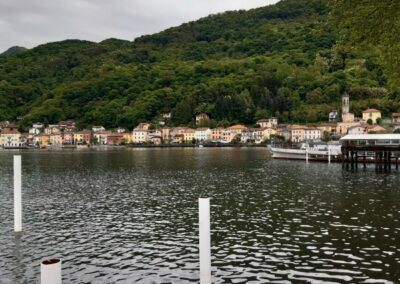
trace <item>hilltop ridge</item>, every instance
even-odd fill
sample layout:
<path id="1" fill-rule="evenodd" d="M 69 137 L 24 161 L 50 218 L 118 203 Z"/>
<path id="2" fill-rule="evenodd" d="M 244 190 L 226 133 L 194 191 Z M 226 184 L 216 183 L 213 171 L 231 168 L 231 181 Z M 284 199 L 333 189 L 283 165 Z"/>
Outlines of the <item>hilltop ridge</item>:
<path id="1" fill-rule="evenodd" d="M 329 9 L 327 0 L 285 0 L 273 5 L 246 11 L 232 11 L 210 16 L 169 29 L 159 33 L 140 37 L 131 42 L 117 39 L 108 39 L 98 43 L 80 40 L 69 40 L 45 44 L 12 56 L 0 57 L 0 120 L 14 120 L 18 117 L 22 118 L 19 122 L 22 127 L 37 121 L 48 123 L 74 118 L 82 126 L 100 124 L 109 128 L 119 126 L 131 128 L 142 121 L 151 121 L 165 113 L 173 112 L 172 125 L 187 125 L 193 122 L 194 113 L 203 112 L 209 114 L 216 124 L 253 123 L 258 119 L 273 116 L 284 122 L 312 122 L 325 121 L 330 110 L 339 108 L 341 96 L 346 90 L 352 98 L 352 107 L 357 116 L 366 107 L 379 107 L 384 114 L 399 108 L 399 102 L 390 101 L 390 94 L 386 89 L 386 81 L 373 48 L 361 51 L 344 52 L 335 46 L 338 31 L 327 23 Z"/>

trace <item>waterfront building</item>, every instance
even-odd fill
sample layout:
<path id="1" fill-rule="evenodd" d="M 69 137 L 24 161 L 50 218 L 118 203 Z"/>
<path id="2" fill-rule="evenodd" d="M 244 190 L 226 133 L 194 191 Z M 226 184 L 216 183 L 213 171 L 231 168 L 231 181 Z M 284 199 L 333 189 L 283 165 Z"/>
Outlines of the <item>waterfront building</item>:
<path id="1" fill-rule="evenodd" d="M 211 140 L 216 142 L 221 140 L 222 138 L 222 133 L 224 130 L 224 128 L 213 128 L 215 129 L 211 129 Z"/>
<path id="2" fill-rule="evenodd" d="M 192 143 L 195 138 L 195 130 L 190 128 L 186 128 L 183 132 L 183 137 L 184 143 Z"/>
<path id="3" fill-rule="evenodd" d="M 107 140 L 108 136 L 112 134 L 112 133 L 113 132 L 104 130 L 105 131 L 99 131 L 95 133 L 93 135 L 97 143 L 98 144 L 102 145 L 106 145 L 108 142 Z"/>
<path id="4" fill-rule="evenodd" d="M 39 137 L 39 144 L 41 148 L 47 147 L 49 145 L 50 141 L 50 135 L 48 134 L 40 134 Z"/>
<path id="5" fill-rule="evenodd" d="M 149 130 L 148 133 L 148 139 L 151 140 L 152 140 L 153 137 L 162 137 L 162 131 L 158 129 L 153 129 L 155 130 Z"/>
<path id="6" fill-rule="evenodd" d="M 72 145 L 74 142 L 74 133 L 70 132 L 64 132 L 62 135 L 63 140 L 63 144 L 66 145 Z"/>
<path id="7" fill-rule="evenodd" d="M 61 146 L 63 143 L 63 139 L 61 134 L 50 134 L 49 137 L 49 145 L 57 146 Z"/>
<path id="8" fill-rule="evenodd" d="M 227 128 L 227 130 L 233 132 L 231 133 L 240 134 L 244 131 L 247 130 L 247 127 L 243 125 L 234 125 L 232 126 Z"/>
<path id="9" fill-rule="evenodd" d="M 122 133 L 112 133 L 107 136 L 107 144 L 110 145 L 120 145 L 124 143 L 124 134 Z"/>
<path id="10" fill-rule="evenodd" d="M 267 119 L 262 119 L 257 121 L 256 124 L 257 124 L 262 128 L 276 128 L 278 124 L 278 119 L 274 117 Z"/>
<path id="11" fill-rule="evenodd" d="M 209 120 L 210 119 L 208 115 L 204 113 L 199 113 L 201 114 L 197 114 L 195 118 L 196 124 L 197 125 L 199 125 L 203 122 L 205 122 Z"/>
<path id="12" fill-rule="evenodd" d="M 168 128 L 166 127 L 161 129 L 161 134 L 163 143 L 170 143 L 171 141 L 171 128 Z"/>
<path id="13" fill-rule="evenodd" d="M 28 141 L 32 141 L 30 142 L 33 143 L 28 145 L 32 145 L 36 147 L 40 147 L 40 143 L 41 139 L 40 140 L 40 135 L 35 135 L 35 137 L 34 135 L 31 139 L 30 136 Z"/>
<path id="14" fill-rule="evenodd" d="M 151 144 L 158 145 L 162 144 L 162 137 L 160 136 L 155 136 L 157 135 L 153 136 L 149 139 Z"/>
<path id="15" fill-rule="evenodd" d="M 3 147 L 19 147 L 23 146 L 23 144 L 21 140 L 21 134 L 19 131 L 15 130 L 3 130 L 0 135 L 0 145 Z"/>
<path id="16" fill-rule="evenodd" d="M 276 135 L 284 138 L 286 142 L 287 141 L 290 141 L 292 138 L 291 134 L 291 130 L 289 126 L 285 125 L 278 125 L 277 129 L 276 130 Z"/>
<path id="17" fill-rule="evenodd" d="M 212 139 L 212 130 L 208 128 L 197 128 L 195 131 L 195 137 L 196 141 L 200 142 L 209 141 Z"/>
<path id="18" fill-rule="evenodd" d="M 308 127 L 297 128 L 297 127 L 292 129 L 291 137 L 293 142 L 296 143 L 307 141 L 311 141 L 316 142 L 321 140 L 322 136 L 322 132 L 320 129 L 316 128 L 306 128 Z"/>
<path id="19" fill-rule="evenodd" d="M 225 129 L 221 127 L 216 127 L 218 128 L 211 129 L 211 137 L 212 141 L 213 141 L 217 142 L 222 140 L 222 134 Z"/>
<path id="20" fill-rule="evenodd" d="M 242 132 L 240 136 L 240 142 L 243 143 L 255 143 L 256 137 L 256 130 L 254 129 L 247 129 L 243 131 Z"/>
<path id="21" fill-rule="evenodd" d="M 312 141 L 314 142 L 321 141 L 322 135 L 322 131 L 320 129 L 314 128 L 307 128 L 306 127 L 304 137 L 305 135 L 305 141 Z"/>
<path id="22" fill-rule="evenodd" d="M 184 135 L 182 134 L 176 134 L 172 136 L 172 143 L 176 144 L 180 144 L 184 143 Z"/>
<path id="23" fill-rule="evenodd" d="M 305 132 L 303 127 L 299 126 L 292 126 L 291 129 L 291 138 L 292 142 L 297 143 L 301 142 L 305 140 Z"/>
<path id="24" fill-rule="evenodd" d="M 222 137 L 221 141 L 226 143 L 231 142 L 236 138 L 240 138 L 241 136 L 242 135 L 228 129 L 224 129 L 222 132 Z"/>
<path id="25" fill-rule="evenodd" d="M 149 141 L 148 136 L 148 131 L 146 130 L 142 130 L 134 129 L 132 133 L 132 143 L 137 144 L 141 144 L 145 143 Z"/>
<path id="26" fill-rule="evenodd" d="M 372 122 L 372 123 L 376 124 L 378 119 L 381 119 L 381 112 L 379 110 L 375 109 L 368 109 L 364 111 L 363 111 L 362 115 L 362 119 L 365 121 L 371 120 Z"/>
<path id="27" fill-rule="evenodd" d="M 74 138 L 75 144 L 79 145 L 82 144 L 90 144 L 92 139 L 92 132 L 89 130 L 84 130 L 74 133 Z"/>
<path id="28" fill-rule="evenodd" d="M 124 143 L 128 144 L 132 143 L 132 134 L 127 132 L 125 133 L 123 133 L 123 137 Z"/>
<path id="29" fill-rule="evenodd" d="M 273 128 L 272 128 L 265 127 L 258 130 L 261 133 L 256 135 L 256 143 L 259 142 L 263 142 L 263 141 L 271 139 L 271 135 L 275 135 L 277 134 L 277 130 Z"/>
<path id="30" fill-rule="evenodd" d="M 92 130 L 94 133 L 102 131 L 105 131 L 105 128 L 102 126 L 94 126 L 93 125 Z"/>

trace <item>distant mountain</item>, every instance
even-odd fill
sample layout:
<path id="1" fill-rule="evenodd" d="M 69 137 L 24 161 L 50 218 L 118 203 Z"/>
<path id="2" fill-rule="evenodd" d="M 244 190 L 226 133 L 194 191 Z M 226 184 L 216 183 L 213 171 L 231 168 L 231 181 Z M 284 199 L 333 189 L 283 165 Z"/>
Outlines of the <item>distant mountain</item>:
<path id="1" fill-rule="evenodd" d="M 210 16 L 152 35 L 141 36 L 132 42 L 110 38 L 99 43 L 77 40 L 68 40 L 46 44 L 6 57 L 0 57 L 0 120 L 12 120 L 22 116 L 21 127 L 37 121 L 49 123 L 67 119 L 75 119 L 83 126 L 99 124 L 109 127 L 123 126 L 130 128 L 142 121 L 155 121 L 164 113 L 173 112 L 172 125 L 193 124 L 194 113 L 207 112 L 216 124 L 224 125 L 238 122 L 252 124 L 259 118 L 277 116 L 281 122 L 311 122 L 326 121 L 329 111 L 339 108 L 341 95 L 346 91 L 351 95 L 351 110 L 357 115 L 367 107 L 380 108 L 384 114 L 400 109 L 400 102 L 392 99 L 386 88 L 386 79 L 377 60 L 377 52 L 373 47 L 360 51 L 344 51 L 335 46 L 338 31 L 335 25 L 328 23 L 329 13 L 328 0 L 283 0 L 275 5 L 244 11 L 233 11 Z"/>
<path id="2" fill-rule="evenodd" d="M 16 46 L 12 46 L 14 47 L 11 47 L 4 52 L 0 54 L 0 56 L 9 56 L 14 55 L 22 51 L 28 50 L 24 47 Z"/>

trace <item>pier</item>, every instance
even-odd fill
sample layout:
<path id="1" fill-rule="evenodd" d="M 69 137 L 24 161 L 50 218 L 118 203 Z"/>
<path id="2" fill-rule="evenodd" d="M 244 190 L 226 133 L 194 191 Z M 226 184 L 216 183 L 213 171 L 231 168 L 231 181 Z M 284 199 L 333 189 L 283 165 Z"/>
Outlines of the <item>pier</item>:
<path id="1" fill-rule="evenodd" d="M 399 167 L 400 149 L 400 134 L 365 134 L 363 135 L 348 135 L 340 139 L 342 156 L 342 167 L 345 168 L 357 169 L 360 163 L 364 169 L 367 167 L 367 163 L 374 163 L 376 171 L 390 171 L 394 166 L 397 171 Z"/>

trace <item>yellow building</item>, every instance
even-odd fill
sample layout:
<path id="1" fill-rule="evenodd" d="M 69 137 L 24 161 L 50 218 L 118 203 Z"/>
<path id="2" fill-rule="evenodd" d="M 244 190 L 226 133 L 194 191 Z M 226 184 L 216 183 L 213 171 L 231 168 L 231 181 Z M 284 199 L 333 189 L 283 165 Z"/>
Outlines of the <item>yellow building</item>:
<path id="1" fill-rule="evenodd" d="M 123 140 L 124 142 L 129 144 L 132 143 L 132 134 L 130 133 L 123 133 Z"/>
<path id="2" fill-rule="evenodd" d="M 210 130 L 212 131 L 211 134 L 211 140 L 214 141 L 220 141 L 222 138 L 222 134 L 224 130 L 224 128 L 215 128 Z"/>
<path id="3" fill-rule="evenodd" d="M 21 145 L 21 133 L 16 130 L 5 130 L 1 132 L 0 137 L 0 142 L 1 146 L 6 147 L 20 147 Z"/>
<path id="4" fill-rule="evenodd" d="M 186 128 L 183 133 L 183 137 L 184 143 L 192 143 L 192 142 L 195 138 L 195 130 L 190 128 Z"/>
<path id="5" fill-rule="evenodd" d="M 41 147 L 47 147 L 49 145 L 50 141 L 50 135 L 45 134 L 41 134 L 39 137 L 40 148 Z"/>
<path id="6" fill-rule="evenodd" d="M 364 111 L 363 112 L 363 119 L 364 121 L 368 121 L 370 118 L 374 124 L 377 122 L 377 119 L 381 119 L 381 112 L 379 110 L 375 109 L 368 109 Z"/>

